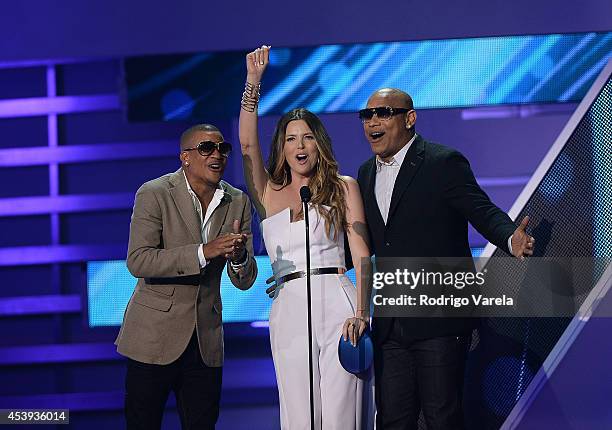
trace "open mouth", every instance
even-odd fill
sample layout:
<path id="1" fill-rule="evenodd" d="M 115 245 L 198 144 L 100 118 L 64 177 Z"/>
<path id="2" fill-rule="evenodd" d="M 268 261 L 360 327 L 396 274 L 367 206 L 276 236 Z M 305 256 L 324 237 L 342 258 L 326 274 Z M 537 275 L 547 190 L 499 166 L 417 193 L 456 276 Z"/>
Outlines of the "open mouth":
<path id="1" fill-rule="evenodd" d="M 302 164 L 301 165 L 305 164 L 308 158 L 308 155 L 306 154 L 297 154 L 296 157 L 298 164 Z"/>
<path id="2" fill-rule="evenodd" d="M 208 164 L 209 169 L 213 170 L 214 171 L 221 171 L 222 167 L 222 164 L 217 162 L 213 163 Z"/>
<path id="3" fill-rule="evenodd" d="M 370 141 L 373 142 L 375 142 L 379 140 L 384 136 L 385 132 L 379 131 L 369 132 Z"/>

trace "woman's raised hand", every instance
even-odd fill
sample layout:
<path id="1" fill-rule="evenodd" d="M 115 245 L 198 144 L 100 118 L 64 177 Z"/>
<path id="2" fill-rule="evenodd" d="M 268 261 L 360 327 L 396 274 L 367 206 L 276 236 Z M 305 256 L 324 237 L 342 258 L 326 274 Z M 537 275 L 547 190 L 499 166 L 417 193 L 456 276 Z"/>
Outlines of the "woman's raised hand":
<path id="1" fill-rule="evenodd" d="M 263 74 L 269 62 L 269 58 L 270 46 L 262 45 L 262 47 L 255 50 L 246 55 L 247 77 L 247 81 L 252 84 L 256 84 L 260 82 Z"/>

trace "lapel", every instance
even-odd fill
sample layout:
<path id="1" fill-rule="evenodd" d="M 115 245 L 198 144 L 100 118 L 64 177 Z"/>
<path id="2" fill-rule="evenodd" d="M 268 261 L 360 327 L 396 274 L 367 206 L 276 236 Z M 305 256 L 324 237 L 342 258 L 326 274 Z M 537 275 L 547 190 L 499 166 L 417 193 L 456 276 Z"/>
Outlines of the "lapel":
<path id="1" fill-rule="evenodd" d="M 378 205 L 375 193 L 376 173 L 376 157 L 373 157 L 369 162 L 365 176 L 365 194 L 364 198 L 366 211 L 368 215 L 369 223 L 375 222 L 384 226 L 384 221 Z"/>
<path id="2" fill-rule="evenodd" d="M 224 181 L 220 181 L 220 185 L 224 191 L 224 195 L 219 205 L 214 211 L 211 216 L 210 221 L 210 228 L 208 236 L 208 241 L 214 240 L 218 236 L 226 218 L 230 205 L 232 198 L 231 194 L 227 190 L 227 185 Z"/>
<path id="3" fill-rule="evenodd" d="M 394 185 L 387 222 L 387 226 L 390 225 L 390 222 L 403 194 L 408 187 L 423 161 L 425 148 L 424 140 L 418 135 L 406 154 Z"/>
<path id="4" fill-rule="evenodd" d="M 171 185 L 169 192 L 172 197 L 181 217 L 185 223 L 195 243 L 202 243 L 200 222 L 191 197 L 188 192 L 182 168 L 172 174 L 169 181 Z"/>

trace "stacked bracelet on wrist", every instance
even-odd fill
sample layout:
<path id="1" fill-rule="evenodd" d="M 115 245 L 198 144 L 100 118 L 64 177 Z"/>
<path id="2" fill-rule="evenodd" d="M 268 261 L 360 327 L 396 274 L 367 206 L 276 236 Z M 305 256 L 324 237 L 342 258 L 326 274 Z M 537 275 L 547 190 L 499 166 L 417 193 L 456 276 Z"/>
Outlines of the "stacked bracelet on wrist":
<path id="1" fill-rule="evenodd" d="M 242 96 L 241 105 L 242 109 L 248 112 L 254 112 L 256 109 L 259 101 L 260 95 L 260 89 L 261 83 L 253 84 L 247 81 L 245 84 L 245 89 Z"/>

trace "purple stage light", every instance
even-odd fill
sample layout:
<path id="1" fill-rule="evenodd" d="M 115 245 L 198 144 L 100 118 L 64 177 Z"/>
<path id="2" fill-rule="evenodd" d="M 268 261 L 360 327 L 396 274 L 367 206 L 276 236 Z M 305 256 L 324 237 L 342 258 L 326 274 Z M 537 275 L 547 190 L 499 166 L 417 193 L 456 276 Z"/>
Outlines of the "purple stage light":
<path id="1" fill-rule="evenodd" d="M 32 364 L 55 363 L 80 362 L 118 360 L 122 357 L 116 352 L 116 347 L 110 342 L 108 343 L 59 344 L 49 345 L 21 346 L 0 348 L 0 365 L 27 365 Z"/>
<path id="2" fill-rule="evenodd" d="M 461 119 L 466 120 L 494 119 L 513 118 L 522 118 L 543 115 L 568 114 L 573 112 L 578 105 L 574 103 L 566 103 L 562 104 L 540 105 L 496 106 L 498 107 L 480 107 L 461 110 Z"/>
<path id="3" fill-rule="evenodd" d="M 77 295 L 45 295 L 41 296 L 34 296 L 12 297 L 0 299 L 0 316 L 36 315 L 58 313 L 78 313 L 82 311 L 81 300 L 81 296 Z"/>
<path id="4" fill-rule="evenodd" d="M 96 260 L 110 260 L 126 258 L 127 252 L 127 244 L 118 244 L 116 245 L 72 245 L 38 246 L 0 248 L 0 267 L 61 263 L 72 262 L 80 262 Z"/>
<path id="5" fill-rule="evenodd" d="M 46 165 L 50 163 L 75 163 L 95 161 L 151 158 L 177 155 L 177 141 L 149 141 L 148 142 L 114 143 L 87 145 L 61 146 L 53 148 L 47 146 L 39 147 L 0 149 L 0 167 L 11 167 L 41 165 Z"/>
<path id="6" fill-rule="evenodd" d="M 509 177 L 481 177 L 477 178 L 477 181 L 480 186 L 487 187 L 493 187 L 516 186 L 524 186 L 529 180 L 531 176 L 511 176 Z"/>
<path id="7" fill-rule="evenodd" d="M 115 193 L 113 194 L 77 195 L 24 197 L 0 199 L 0 216 L 18 216 L 57 213 L 84 212 L 123 209 L 131 209 L 134 201 L 134 193 Z"/>
<path id="8" fill-rule="evenodd" d="M 36 97 L 21 99 L 0 100 L 0 118 L 10 118 L 36 116 L 46 116 L 50 114 L 60 114 L 86 112 L 116 110 L 120 108 L 119 97 L 115 94 L 102 94 L 104 95 L 82 96 L 40 97 Z"/>
<path id="9" fill-rule="evenodd" d="M 269 321 L 254 321 L 250 323 L 250 326 L 254 328 L 269 328 Z"/>

